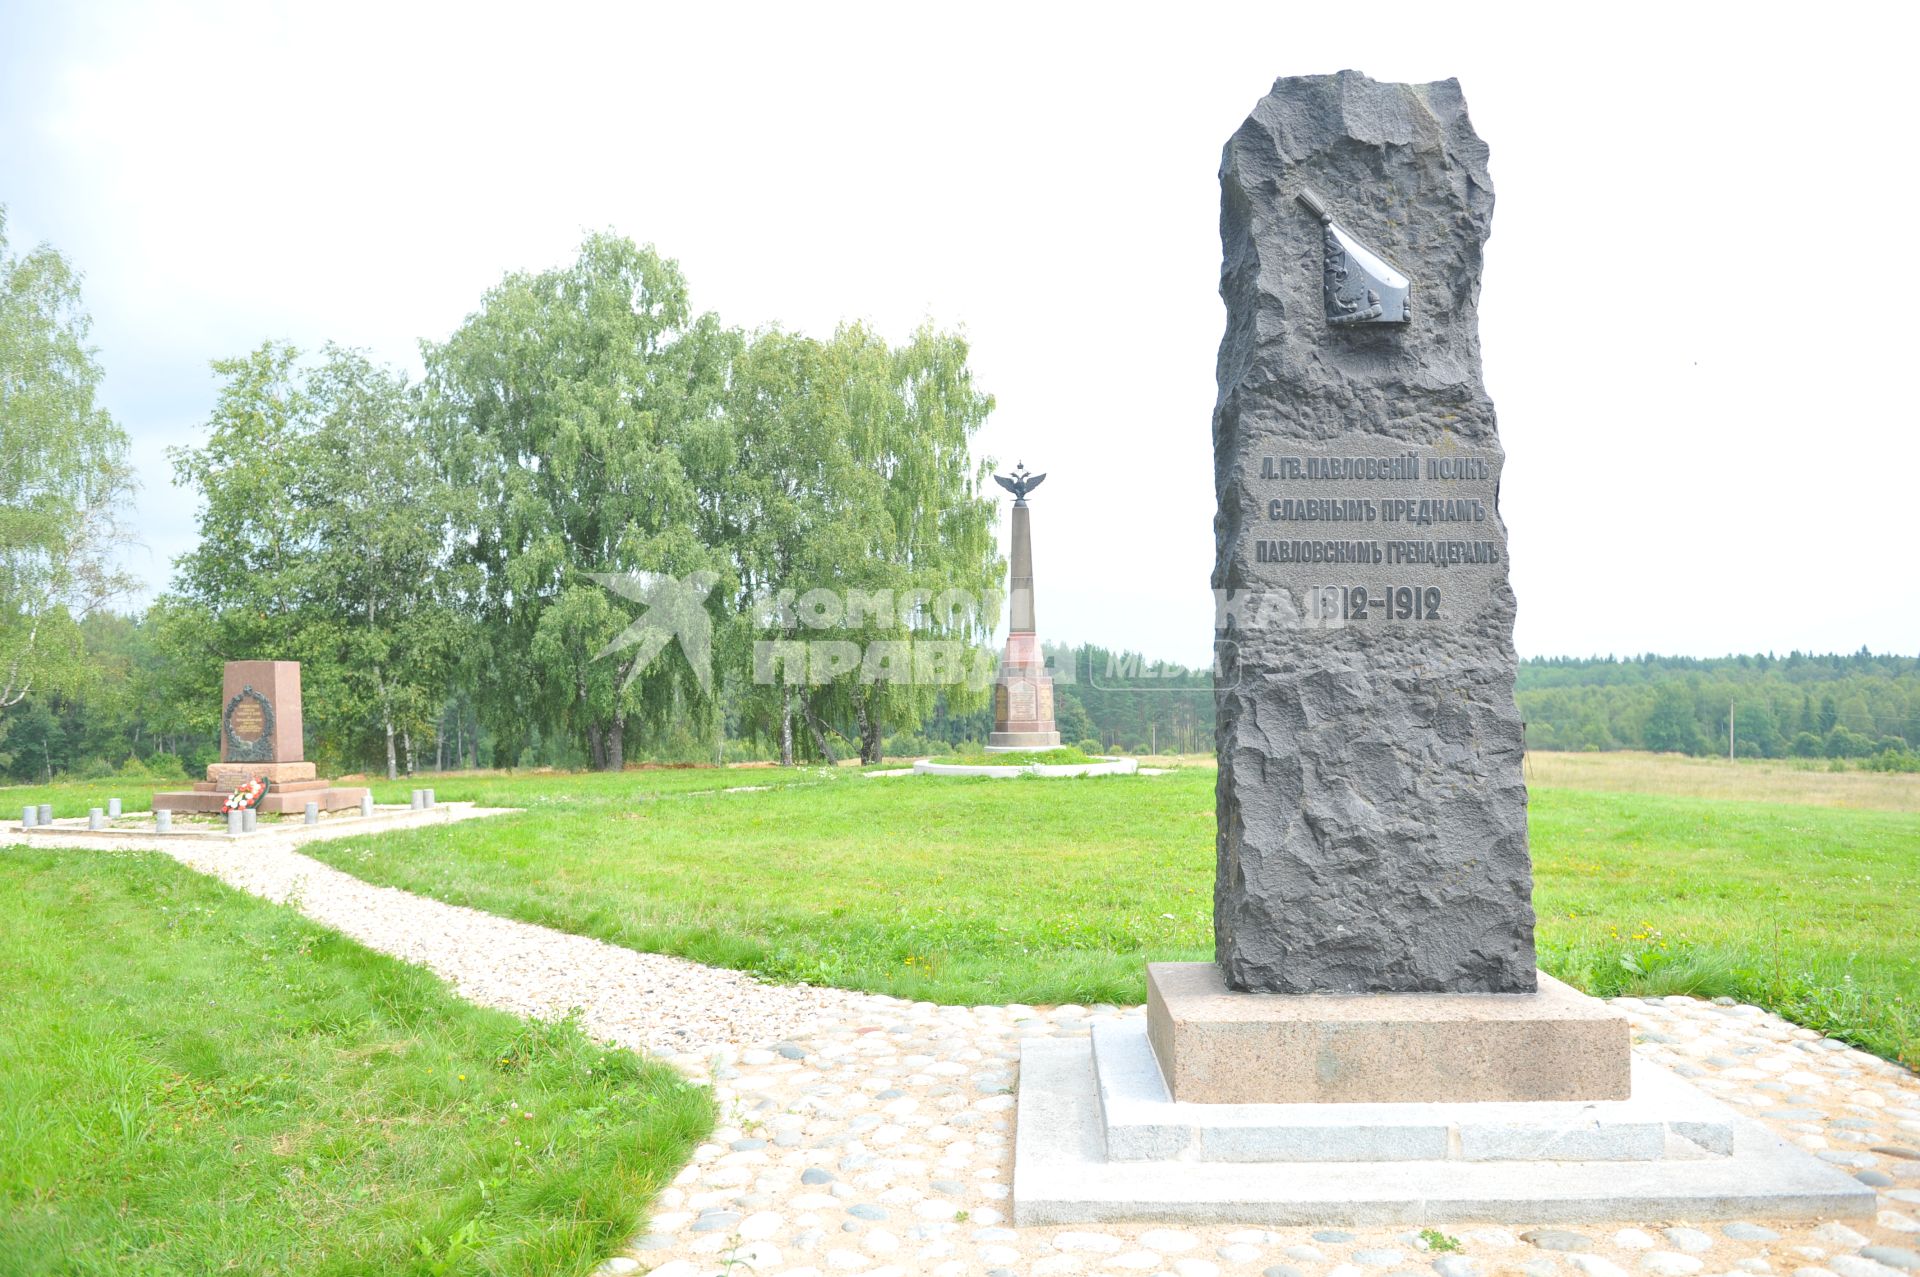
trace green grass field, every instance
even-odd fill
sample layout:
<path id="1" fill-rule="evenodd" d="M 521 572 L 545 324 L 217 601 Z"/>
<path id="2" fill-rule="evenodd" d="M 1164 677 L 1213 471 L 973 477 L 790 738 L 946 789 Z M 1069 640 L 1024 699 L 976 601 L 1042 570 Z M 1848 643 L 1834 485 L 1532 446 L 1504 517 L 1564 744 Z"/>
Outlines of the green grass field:
<path id="1" fill-rule="evenodd" d="M 433 786 L 438 801 L 472 801 L 487 805 L 521 806 L 615 798 L 627 801 L 736 786 L 783 786 L 821 783 L 828 775 L 818 769 L 740 768 L 678 768 L 638 769 L 615 775 L 606 773 L 496 772 L 435 774 L 394 781 L 361 778 L 340 781 L 346 785 L 372 788 L 377 803 L 408 803 L 412 788 Z M 191 789 L 191 782 L 104 778 L 92 780 L 65 780 L 43 785 L 0 786 L 0 819 L 19 820 L 25 804 L 51 803 L 55 819 L 85 817 L 92 806 L 106 807 L 108 798 L 121 797 L 125 812 L 147 811 L 154 792 Z"/>
<path id="2" fill-rule="evenodd" d="M 710 1097 L 665 1068 L 587 1042 L 573 1025 L 536 1026 L 461 1002 L 436 978 L 151 854 L 64 852 L 0 848 L 0 1271 L 12 1275 L 587 1273 L 632 1235 L 648 1202 L 712 1125 Z"/>
<path id="3" fill-rule="evenodd" d="M 474 781 L 488 802 L 530 807 L 524 816 L 314 846 L 312 854 L 367 879 L 617 943 L 791 979 L 947 1002 L 1139 1002 L 1144 960 L 1210 958 L 1214 830 L 1212 769 L 1194 766 L 1166 776 L 1069 780 L 867 779 L 845 772 L 769 792 L 718 794 L 717 785 L 774 781 L 779 773 L 675 773 L 678 801 L 662 802 L 653 777 L 536 777 Z M 1910 921 L 1920 910 L 1920 818 L 1908 813 L 1542 788 L 1533 790 L 1532 823 L 1542 965 L 1595 994 L 1682 992 L 1747 998 L 1906 1062 L 1920 1063 L 1920 963 Z"/>

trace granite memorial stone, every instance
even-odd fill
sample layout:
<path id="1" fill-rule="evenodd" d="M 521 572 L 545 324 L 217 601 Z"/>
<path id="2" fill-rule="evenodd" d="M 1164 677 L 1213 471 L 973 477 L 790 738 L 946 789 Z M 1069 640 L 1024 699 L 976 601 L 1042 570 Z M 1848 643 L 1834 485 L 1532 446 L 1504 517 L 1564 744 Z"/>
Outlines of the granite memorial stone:
<path id="1" fill-rule="evenodd" d="M 299 662 L 285 661 L 229 661 L 224 668 L 220 724 L 221 758 L 207 768 L 206 779 L 192 790 L 154 794 L 154 809 L 220 812 L 229 794 L 257 779 L 268 782 L 269 789 L 259 802 L 260 810 L 282 814 L 301 812 L 310 801 L 326 812 L 356 806 L 365 790 L 337 787 L 317 775 L 316 765 L 304 759 L 304 730 Z"/>
<path id="2" fill-rule="evenodd" d="M 1219 743 L 1216 955 L 1229 989 L 1283 993 L 1526 992 L 1536 987 L 1521 718 L 1515 704 L 1514 600 L 1497 497 L 1503 456 L 1481 371 L 1477 316 L 1481 264 L 1494 202 L 1486 145 L 1474 134 L 1458 84 L 1395 85 L 1346 74 L 1281 80 L 1227 144 L 1222 166 L 1226 332 L 1219 352 L 1214 433 L 1218 503 L 1215 586 L 1229 592 L 1217 702 Z"/>
<path id="3" fill-rule="evenodd" d="M 1628 1019 L 1616 1008 L 1536 972 L 1506 537 L 1496 502 L 1503 456 L 1480 373 L 1476 305 L 1493 198 L 1486 158 L 1456 83 L 1388 84 L 1345 73 L 1279 80 L 1228 144 L 1222 164 L 1225 330 L 1214 424 L 1220 590 L 1216 963 L 1149 963 L 1144 1021 L 1097 1024 L 1088 1039 L 1029 1037 L 1021 1045 L 1012 1199 L 1016 1226 L 1064 1225 L 1136 1217 L 1276 1225 L 1418 1226 L 1487 1219 L 1550 1224 L 1623 1218 L 1829 1218 L 1871 1215 L 1873 1192 L 1631 1049 Z"/>

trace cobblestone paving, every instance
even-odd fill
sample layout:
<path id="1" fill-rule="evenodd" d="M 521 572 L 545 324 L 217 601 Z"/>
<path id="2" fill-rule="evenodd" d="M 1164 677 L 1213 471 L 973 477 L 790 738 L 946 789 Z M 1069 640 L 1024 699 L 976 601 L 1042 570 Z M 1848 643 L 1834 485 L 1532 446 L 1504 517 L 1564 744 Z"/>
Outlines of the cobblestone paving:
<path id="1" fill-rule="evenodd" d="M 1877 1189 L 1876 1219 L 1818 1225 L 1645 1219 L 1567 1228 L 1451 1227 L 1433 1241 L 1410 1229 L 1171 1227 L 1148 1222 L 1074 1229 L 1010 1227 L 1012 1137 L 1019 1045 L 1025 1037 L 1082 1035 L 1103 1018 L 1140 1016 L 1138 1007 L 946 1007 L 833 990 L 767 986 L 736 973 L 623 949 L 362 882 L 278 844 L 237 848 L 173 845 L 160 848 L 247 891 L 284 901 L 372 947 L 430 967 L 475 1001 L 525 1014 L 557 1015 L 576 1005 L 594 1034 L 658 1054 L 712 1085 L 723 1114 L 720 1127 L 658 1201 L 648 1228 L 602 1271 L 672 1277 L 1014 1277 L 1026 1274 L 1173 1274 L 1177 1277 L 1493 1277 L 1617 1277 L 1779 1273 L 1802 1277 L 1899 1277 L 1920 1272 L 1920 1077 L 1753 1007 L 1670 998 L 1620 1001 L 1635 1026 L 1635 1048 Z"/>
<path id="2" fill-rule="evenodd" d="M 936 1277 L 1169 1273 L 1182 1277 L 1389 1277 L 1412 1273 L 1456 1277 L 1514 1273 L 1535 1277 L 1776 1273 L 1808 1277 L 1894 1277 L 1920 1267 L 1920 1080 L 1905 1070 L 1751 1007 L 1678 998 L 1621 1001 L 1636 1028 L 1636 1048 L 1878 1189 L 1878 1219 L 1813 1225 L 1636 1220 L 1580 1227 L 1447 1227 L 1437 1251 L 1419 1231 L 1399 1228 L 1174 1227 L 1152 1224 L 1014 1229 L 1009 1225 L 1013 1111 L 1019 1043 L 1025 1037 L 1079 1035 L 1104 1018 L 1139 1016 L 1139 1008 L 943 1007 L 868 997 L 860 1013 L 807 1038 L 721 1052 L 714 1085 L 726 1115 L 722 1127 L 660 1200 L 648 1231 L 605 1271 L 688 1277 L 751 1273 L 795 1277 Z"/>

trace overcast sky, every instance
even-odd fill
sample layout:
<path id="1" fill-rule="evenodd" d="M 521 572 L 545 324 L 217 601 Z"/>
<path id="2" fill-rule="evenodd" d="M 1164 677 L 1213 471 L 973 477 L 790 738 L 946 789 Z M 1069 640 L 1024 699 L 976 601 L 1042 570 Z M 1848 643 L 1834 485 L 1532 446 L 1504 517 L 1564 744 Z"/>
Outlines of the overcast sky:
<path id="1" fill-rule="evenodd" d="M 418 371 L 418 340 L 445 337 L 504 273 L 565 263 L 587 229 L 612 228 L 680 260 L 699 306 L 740 327 L 775 323 L 819 334 L 858 318 L 899 340 L 925 317 L 968 333 L 979 381 L 999 401 L 981 447 L 1052 476 L 1033 501 L 1040 630 L 1048 640 L 1090 640 L 1198 663 L 1211 650 L 1213 368 L 1220 329 L 1217 171 L 1221 146 L 1277 76 L 1354 68 L 1383 79 L 1459 78 L 1491 157 L 1498 201 L 1482 302 L 1486 370 L 1509 460 L 1502 485 L 1524 655 L 1920 649 L 1920 418 L 1911 384 L 1920 317 L 1911 270 L 1914 20 L 1888 7 L 1794 6 L 1790 20 L 1742 6 L 1168 5 L 1125 18 L 1111 5 L 407 5 L 0 4 L 0 190 L 14 251 L 49 240 L 84 270 L 110 408 L 132 433 L 142 474 L 137 568 L 158 587 L 194 539 L 193 502 L 169 484 L 164 448 L 197 439 L 215 392 L 207 362 L 273 338 L 354 345 Z"/>

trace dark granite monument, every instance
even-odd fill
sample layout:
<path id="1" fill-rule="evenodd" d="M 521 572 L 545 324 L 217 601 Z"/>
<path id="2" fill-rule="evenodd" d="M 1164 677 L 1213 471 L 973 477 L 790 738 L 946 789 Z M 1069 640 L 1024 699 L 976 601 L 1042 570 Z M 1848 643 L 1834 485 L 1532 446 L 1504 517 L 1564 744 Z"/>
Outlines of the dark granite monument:
<path id="1" fill-rule="evenodd" d="M 1028 474 L 1022 462 L 1011 476 L 995 476 L 996 481 L 1016 496 L 1012 511 L 1009 598 L 1010 615 L 1008 640 L 994 689 L 994 726 L 986 746 L 989 752 L 1052 749 L 1062 744 L 1055 725 L 1053 685 L 1038 644 L 1034 608 L 1034 584 L 1029 507 L 1026 498 L 1047 476 Z"/>
<path id="2" fill-rule="evenodd" d="M 220 725 L 221 761 L 208 766 L 205 781 L 196 784 L 193 790 L 154 794 L 154 810 L 217 812 L 236 789 L 256 779 L 266 779 L 270 787 L 258 805 L 260 811 L 278 813 L 301 812 L 310 801 L 326 811 L 358 807 L 367 789 L 334 787 L 328 780 L 318 778 L 315 764 L 305 761 L 299 662 L 285 661 L 238 661 L 225 664 Z"/>
<path id="3" fill-rule="evenodd" d="M 1215 917 L 1217 957 L 1229 988 L 1273 992 L 1524 992 L 1536 985 L 1521 720 L 1515 703 L 1514 598 L 1497 499 L 1503 456 L 1480 367 L 1477 301 L 1494 200 L 1486 145 L 1474 134 L 1456 82 L 1399 86 L 1346 75 L 1282 80 L 1227 144 L 1222 170 L 1227 326 L 1218 357 L 1215 426 L 1217 588 L 1261 597 L 1258 616 L 1221 634 L 1233 659 L 1218 693 L 1218 864 Z"/>
<path id="4" fill-rule="evenodd" d="M 1496 502 L 1503 456 L 1480 372 L 1476 304 L 1493 200 L 1486 159 L 1456 83 L 1391 84 L 1348 73 L 1280 79 L 1228 143 L 1221 168 L 1226 325 L 1214 417 L 1221 659 L 1216 681 L 1219 769 L 1214 962 L 1149 963 L 1146 1023 L 1095 1024 L 1089 1042 L 1023 1041 L 1013 1195 L 1017 1226 L 1140 1217 L 1213 1222 L 1430 1225 L 1441 1220 L 1571 1222 L 1637 1218 L 1839 1217 L 1871 1213 L 1873 1194 L 1632 1049 L 1625 1014 L 1536 971 L 1507 543 Z"/>
<path id="5" fill-rule="evenodd" d="M 1226 594 L 1217 695 L 1216 963 L 1152 965 L 1148 1031 L 1175 1099 L 1218 1103 L 1622 1100 L 1630 1089 L 1625 1018 L 1537 973 L 1507 543 L 1496 500 L 1503 456 L 1481 375 L 1476 305 L 1493 201 L 1485 144 L 1473 133 L 1457 83 L 1387 84 L 1345 74 L 1280 80 L 1228 143 L 1222 162 L 1223 297 L 1227 308 L 1213 427 L 1217 497 L 1215 586 Z"/>

